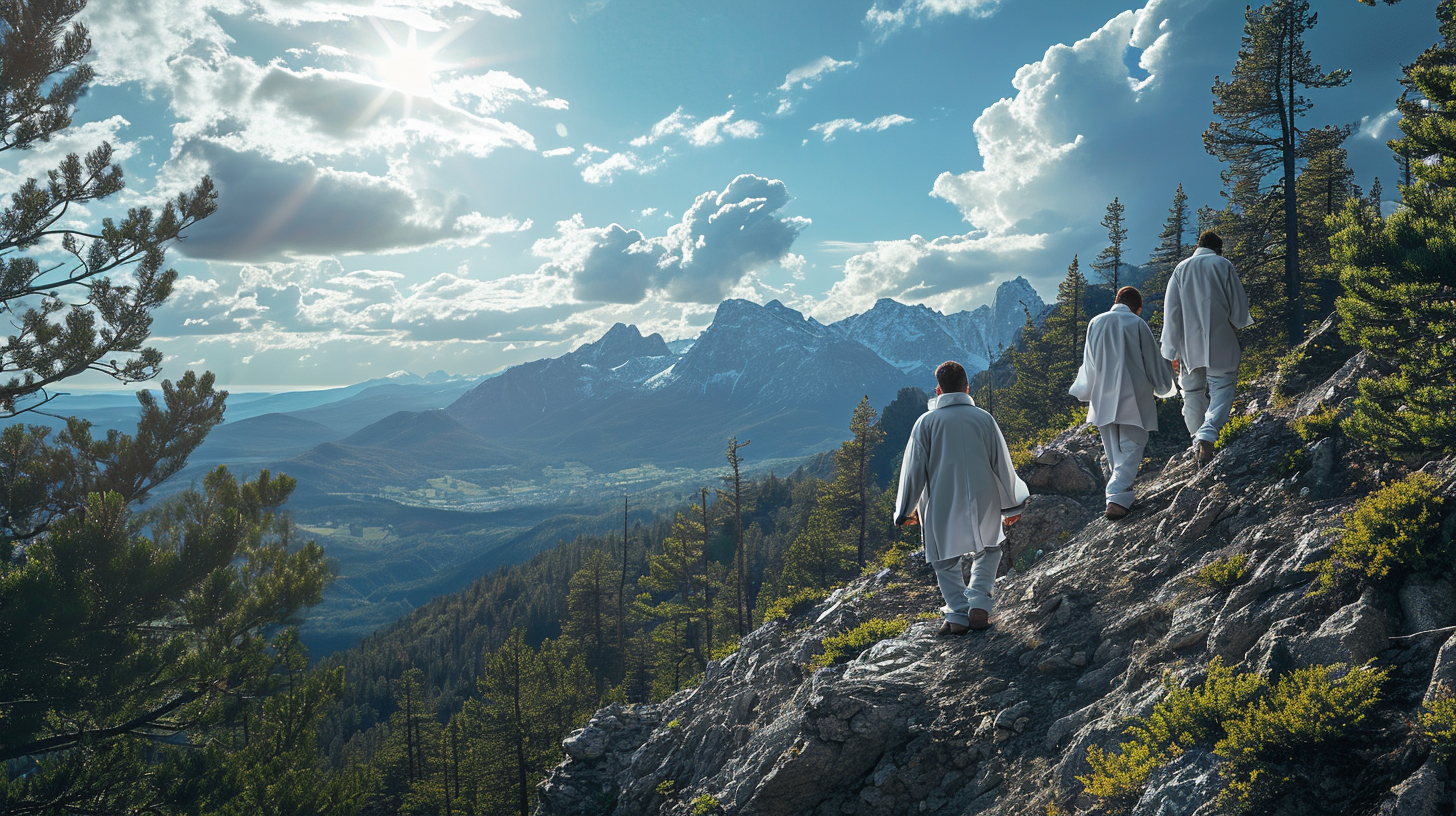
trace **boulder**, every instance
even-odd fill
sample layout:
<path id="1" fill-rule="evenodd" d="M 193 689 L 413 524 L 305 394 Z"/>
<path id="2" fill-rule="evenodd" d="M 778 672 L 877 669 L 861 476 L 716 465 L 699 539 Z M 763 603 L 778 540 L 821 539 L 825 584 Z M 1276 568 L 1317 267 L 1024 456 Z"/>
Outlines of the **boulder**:
<path id="1" fill-rule="evenodd" d="M 1195 749 L 1186 752 L 1153 772 L 1150 776 L 1144 793 L 1134 806 L 1131 816 L 1193 816 L 1200 807 L 1212 801 L 1222 786 L 1217 770 L 1218 758 L 1205 749 Z"/>
<path id="2" fill-rule="evenodd" d="M 1451 798 L 1446 789 L 1446 776 L 1444 764 L 1432 756 L 1411 776 L 1392 789 L 1388 798 L 1384 800 L 1377 812 L 1378 816 L 1425 816 L 1441 812 L 1440 805 L 1451 805 Z"/>
<path id="3" fill-rule="evenodd" d="M 1403 632 L 1412 633 L 1433 630 L 1449 626 L 1456 622 L 1456 589 L 1446 577 L 1437 579 L 1427 575 L 1412 575 L 1405 580 L 1398 591 L 1398 597 L 1404 620 Z"/>
<path id="4" fill-rule="evenodd" d="M 1356 666 L 1364 663 L 1386 649 L 1389 644 L 1386 615 L 1376 603 L 1374 590 L 1367 587 L 1358 600 L 1341 608 L 1327 618 L 1313 634 L 1294 638 L 1289 646 L 1291 656 L 1297 666 L 1325 665 L 1339 663 Z"/>
<path id="5" fill-rule="evenodd" d="M 1047 493 L 1068 496 L 1083 496 L 1101 491 L 1105 484 L 1099 463 L 1086 453 L 1078 452 L 1066 447 L 1050 446 L 1038 452 L 1032 463 L 1023 467 L 1020 474 L 1032 493 Z"/>
<path id="6" fill-rule="evenodd" d="M 1007 529 L 999 573 L 1004 574 L 1027 554 L 1041 550 L 1044 555 L 1058 548 L 1087 524 L 1096 515 L 1074 499 L 1062 495 L 1038 494 L 1030 497 L 1018 522 Z"/>
<path id="7" fill-rule="evenodd" d="M 1358 351 L 1342 339 L 1339 332 L 1341 318 L 1338 312 L 1333 312 L 1305 340 L 1288 354 L 1275 375 L 1273 386 L 1274 392 L 1282 396 L 1301 394 L 1326 381 L 1341 368 Z"/>

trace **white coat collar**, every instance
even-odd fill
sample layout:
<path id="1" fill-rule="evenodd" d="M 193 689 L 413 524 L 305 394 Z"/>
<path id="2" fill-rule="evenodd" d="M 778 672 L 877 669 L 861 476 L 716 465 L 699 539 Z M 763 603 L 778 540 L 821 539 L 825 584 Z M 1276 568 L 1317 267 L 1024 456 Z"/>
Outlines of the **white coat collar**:
<path id="1" fill-rule="evenodd" d="M 1121 303 L 1115 303 L 1109 311 L 1119 311 L 1131 313 L 1131 309 L 1125 304 Z"/>
<path id="2" fill-rule="evenodd" d="M 956 393 L 944 394 L 931 398 L 928 402 L 928 410 L 932 411 L 945 406 L 954 405 L 976 405 L 968 393 L 960 392 L 954 392 Z"/>
<path id="3" fill-rule="evenodd" d="M 1217 254 L 1211 249 L 1204 247 L 1197 247 L 1193 253 L 1193 258 L 1202 255 L 1208 255 Z"/>

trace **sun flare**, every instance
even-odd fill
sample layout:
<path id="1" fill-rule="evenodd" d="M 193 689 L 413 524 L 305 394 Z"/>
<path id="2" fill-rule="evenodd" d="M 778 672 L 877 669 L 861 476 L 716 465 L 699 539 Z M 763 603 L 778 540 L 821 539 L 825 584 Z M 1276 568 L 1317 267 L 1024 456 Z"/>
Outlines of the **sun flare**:
<path id="1" fill-rule="evenodd" d="M 435 57 L 439 47 L 419 48 L 415 29 L 410 29 L 406 41 L 402 44 L 385 35 L 386 53 L 374 59 L 374 66 L 377 79 L 386 86 L 408 96 L 428 97 L 433 94 L 435 78 L 448 68 Z"/>

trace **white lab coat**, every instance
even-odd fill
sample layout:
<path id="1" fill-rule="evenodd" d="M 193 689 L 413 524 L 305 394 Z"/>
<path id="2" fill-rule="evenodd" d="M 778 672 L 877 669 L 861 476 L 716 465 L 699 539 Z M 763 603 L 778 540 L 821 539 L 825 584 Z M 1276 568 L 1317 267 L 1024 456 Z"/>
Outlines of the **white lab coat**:
<path id="1" fill-rule="evenodd" d="M 1159 352 L 1147 323 L 1120 302 L 1107 312 L 1096 316 L 1089 322 L 1082 366 L 1069 393 L 1080 401 L 1089 403 L 1088 422 L 1100 426 L 1111 424 L 1132 425 L 1150 432 L 1158 430 L 1155 397 L 1172 397 L 1177 391 L 1171 365 Z"/>
<path id="2" fill-rule="evenodd" d="M 1004 538 L 1001 519 L 1018 515 L 1030 492 L 1015 472 L 1003 434 L 990 414 L 975 406 L 968 393 L 954 393 L 937 396 L 913 427 L 904 454 L 895 512 L 895 524 L 903 523 L 913 510 L 918 510 L 927 560 L 934 562 L 998 546 Z"/>
<path id="3" fill-rule="evenodd" d="M 1205 368 L 1218 373 L 1232 372 L 1238 369 L 1242 352 L 1234 332 L 1252 324 L 1246 292 L 1232 263 L 1209 249 L 1200 247 L 1174 269 L 1165 291 L 1163 327 L 1161 335 L 1162 356 L 1170 360 L 1180 360 L 1183 369 Z"/>

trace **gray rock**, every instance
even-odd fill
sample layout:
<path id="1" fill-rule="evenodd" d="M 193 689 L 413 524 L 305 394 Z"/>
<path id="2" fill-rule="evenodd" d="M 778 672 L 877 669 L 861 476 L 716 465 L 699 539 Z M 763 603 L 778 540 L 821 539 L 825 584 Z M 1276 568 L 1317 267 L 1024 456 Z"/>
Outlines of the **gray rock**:
<path id="1" fill-rule="evenodd" d="M 1011 730 L 1017 720 L 1032 711 L 1030 701 L 1023 700 L 1008 708 L 1003 710 L 996 715 L 993 721 L 994 727 L 998 729 Z"/>
<path id="2" fill-rule="evenodd" d="M 1062 495 L 1038 494 L 1030 496 L 1018 522 L 1007 529 L 999 573 L 1004 574 L 1026 554 L 1041 550 L 1046 554 L 1058 549 L 1095 517 L 1095 513 L 1073 499 Z"/>
<path id="3" fill-rule="evenodd" d="M 1327 618 L 1313 634 L 1296 638 L 1290 645 L 1291 656 L 1297 666 L 1325 665 L 1342 662 L 1352 667 L 1365 663 L 1389 646 L 1386 615 L 1376 604 L 1374 590 L 1367 587 L 1358 600 L 1341 608 Z"/>
<path id="4" fill-rule="evenodd" d="M 1032 463 L 1022 468 L 1021 476 L 1033 493 L 1048 493 L 1066 496 L 1080 496 L 1102 491 L 1105 482 L 1102 477 L 1100 464 L 1086 454 L 1075 452 L 1064 447 L 1050 446 L 1040 451 Z"/>
<path id="5" fill-rule="evenodd" d="M 1447 636 L 1437 655 L 1423 700 L 1427 704 L 1439 696 L 1456 694 L 1456 637 Z"/>
<path id="6" fill-rule="evenodd" d="M 1329 495 L 1334 492 L 1333 475 L 1336 458 L 1336 442 L 1334 438 L 1328 437 L 1318 441 L 1309 448 L 1309 468 L 1300 476 L 1300 480 L 1312 494 L 1318 497 Z"/>
<path id="7" fill-rule="evenodd" d="M 606 750 L 606 733 L 600 728 L 593 726 L 589 726 L 573 732 L 563 740 L 562 746 L 565 753 L 574 759 L 590 762 L 601 758 Z"/>
<path id="8" fill-rule="evenodd" d="M 1133 807 L 1132 816 L 1193 816 L 1199 807 L 1209 802 L 1216 796 L 1221 784 L 1217 770 L 1218 758 L 1205 749 L 1195 749 L 1186 752 L 1157 770 L 1150 776 L 1145 792 Z"/>
<path id="9" fill-rule="evenodd" d="M 1213 627 L 1222 601 L 1216 597 L 1210 597 L 1189 603 L 1180 605 L 1175 611 L 1166 640 L 1167 647 L 1174 651 L 1202 644 Z"/>
<path id="10" fill-rule="evenodd" d="M 1392 789 L 1389 797 L 1383 801 L 1377 812 L 1378 816 L 1428 816 L 1439 812 L 1438 805 L 1450 803 L 1450 797 L 1447 793 L 1443 763 L 1432 756 L 1411 776 Z"/>
<path id="11" fill-rule="evenodd" d="M 1430 576 L 1412 575 L 1405 580 L 1398 591 L 1398 597 L 1404 618 L 1404 632 L 1411 633 L 1438 629 L 1456 623 L 1456 589 L 1447 578 L 1434 579 Z"/>

